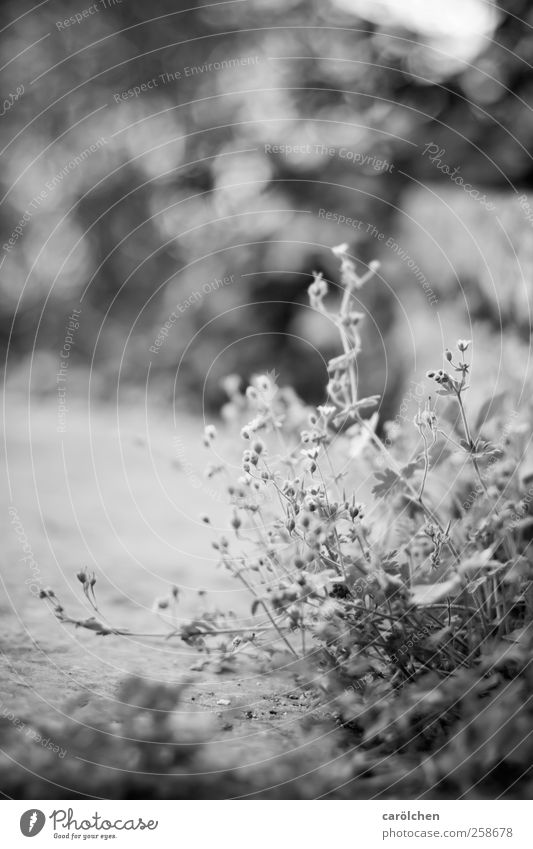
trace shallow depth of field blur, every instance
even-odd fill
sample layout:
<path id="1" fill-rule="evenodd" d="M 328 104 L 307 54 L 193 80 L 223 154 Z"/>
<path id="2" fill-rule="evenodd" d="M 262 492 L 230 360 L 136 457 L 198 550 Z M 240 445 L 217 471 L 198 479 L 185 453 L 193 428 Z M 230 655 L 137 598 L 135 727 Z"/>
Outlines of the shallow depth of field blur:
<path id="1" fill-rule="evenodd" d="M 267 756 L 257 735 L 266 732 L 272 758 L 298 741 L 313 705 L 291 698 L 293 685 L 252 668 L 222 679 L 202 676 L 190 646 L 105 637 L 60 626 L 37 595 L 51 585 L 76 611 L 84 610 L 75 573 L 84 567 L 97 574 L 101 598 L 117 620 L 150 632 L 154 600 L 178 586 L 182 618 L 210 605 L 247 613 L 250 599 L 231 577 L 217 569 L 202 513 L 221 523 L 230 515 L 220 485 L 205 477 L 204 425 L 217 423 L 220 458 L 237 468 L 240 448 L 229 437 L 224 377 L 237 374 L 244 386 L 256 375 L 269 372 L 279 387 L 291 386 L 309 404 L 326 402 L 327 361 L 340 352 L 336 329 L 308 306 L 307 290 L 316 271 L 337 286 L 340 272 L 331 248 L 345 242 L 362 273 L 372 259 L 380 262 L 378 275 L 360 293 L 358 308 L 366 317 L 357 375 L 362 395 L 380 394 L 378 432 L 388 420 L 410 427 L 422 397 L 433 391 L 425 376 L 455 339 L 473 339 L 471 406 L 504 392 L 515 410 L 530 393 L 530 299 L 533 294 L 533 10 L 525 0 L 495 4 L 474 0 L 226 0 L 214 3 L 126 0 L 30 3 L 19 0 L 1 5 L 0 336 L 4 361 L 0 642 L 3 667 L 0 700 L 1 733 L 19 735 L 5 714 L 59 724 L 67 716 L 83 727 L 103 715 L 121 732 L 114 711 L 120 682 L 130 674 L 169 685 L 192 678 L 184 712 L 214 719 L 216 736 L 245 764 Z M 242 707 L 242 723 L 224 718 L 225 702 Z M 360 482 L 358 500 L 372 500 L 371 486 Z M 29 777 L 12 792 L 32 797 Z M 21 748 L 20 763 L 41 769 Z"/>

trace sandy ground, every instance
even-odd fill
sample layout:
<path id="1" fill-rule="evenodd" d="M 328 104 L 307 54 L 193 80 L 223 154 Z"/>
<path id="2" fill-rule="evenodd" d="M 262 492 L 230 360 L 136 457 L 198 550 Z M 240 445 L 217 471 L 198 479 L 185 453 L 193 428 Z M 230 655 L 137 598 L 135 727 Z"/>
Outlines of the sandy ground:
<path id="1" fill-rule="evenodd" d="M 171 409 L 146 413 L 139 405 L 117 413 L 113 409 L 70 403 L 65 433 L 57 432 L 57 410 L 53 402 L 29 406 L 18 395 L 6 399 L 3 463 L 2 516 L 0 655 L 1 660 L 0 711 L 6 709 L 27 722 L 33 717 L 53 723 L 68 715 L 87 724 L 116 716 L 116 690 L 129 673 L 170 684 L 190 680 L 186 709 L 203 712 L 216 738 L 232 746 L 243 746 L 248 761 L 285 751 L 297 736 L 303 719 L 315 713 L 315 697 L 297 687 L 293 679 L 262 674 L 250 664 L 241 666 L 238 674 L 225 677 L 190 669 L 199 656 L 181 642 L 98 636 L 57 622 L 44 602 L 37 598 L 38 589 L 52 587 L 70 615 L 83 618 L 93 613 L 83 598 L 76 573 L 83 565 L 96 572 L 99 603 L 114 625 L 145 632 L 163 628 L 151 610 L 154 598 L 165 595 L 175 583 L 180 589 L 180 614 L 186 619 L 202 602 L 197 590 L 207 590 L 206 603 L 246 615 L 251 602 L 230 577 L 215 569 L 210 531 L 198 520 L 202 512 L 209 512 L 216 523 L 223 520 L 227 510 L 215 488 L 201 478 L 208 456 L 201 444 L 201 424 L 183 417 L 174 425 Z"/>

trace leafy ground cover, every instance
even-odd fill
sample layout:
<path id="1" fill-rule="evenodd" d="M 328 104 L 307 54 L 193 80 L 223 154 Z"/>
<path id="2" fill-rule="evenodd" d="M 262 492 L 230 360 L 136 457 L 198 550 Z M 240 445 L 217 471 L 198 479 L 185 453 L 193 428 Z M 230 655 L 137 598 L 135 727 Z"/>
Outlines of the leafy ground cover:
<path id="1" fill-rule="evenodd" d="M 56 645 L 87 656 L 102 709 L 95 719 L 93 706 L 71 719 L 73 703 L 32 734 L 35 711 L 23 718 L 12 709 L 4 717 L 6 791 L 22 792 L 24 767 L 7 768 L 27 756 L 26 734 L 34 744 L 29 761 L 40 797 L 49 789 L 41 775 L 76 794 L 138 795 L 231 797 L 250 794 L 287 797 L 528 797 L 531 791 L 531 622 L 533 601 L 530 541 L 532 489 L 527 465 L 531 408 L 513 404 L 514 387 L 471 406 L 472 340 L 459 339 L 443 352 L 443 363 L 427 371 L 427 393 L 409 424 L 379 422 L 379 397 L 360 397 L 357 364 L 364 337 L 364 315 L 354 308 L 358 291 L 379 272 L 376 263 L 361 273 L 343 245 L 333 250 L 341 266 L 342 288 L 334 292 L 320 273 L 309 288 L 310 305 L 338 329 L 340 353 L 329 361 L 325 403 L 311 410 L 272 373 L 257 376 L 246 389 L 231 376 L 224 384 L 227 398 L 221 427 L 192 425 L 173 437 L 169 456 L 161 426 L 134 431 L 102 426 L 106 491 L 95 473 L 96 495 L 85 488 L 101 447 L 91 431 L 85 470 L 77 450 L 63 515 L 64 527 L 57 530 L 73 568 L 66 575 L 57 558 L 45 577 L 34 558 L 32 580 L 25 579 L 33 610 L 24 628 L 34 615 Z M 88 514 L 74 524 L 95 567 L 68 536 L 77 482 Z M 19 546 L 29 540 L 14 500 L 10 515 Z M 110 550 L 95 558 L 105 540 L 104 527 L 121 550 L 119 569 Z M 197 471 L 197 451 L 186 450 L 189 441 L 207 452 L 207 473 Z M 168 502 L 165 514 L 152 497 L 161 488 Z M 87 665 L 77 677 L 77 687 L 87 690 Z M 64 759 L 42 742 L 55 739 Z M 119 480 L 127 487 L 121 499 L 113 489 Z M 32 465 L 32 492 L 40 493 Z M 35 663 L 35 645 L 25 662 Z M 136 674 L 118 685 L 125 671 Z M 16 576 L 11 592 L 21 592 Z M 32 698 L 46 699 L 35 687 Z"/>

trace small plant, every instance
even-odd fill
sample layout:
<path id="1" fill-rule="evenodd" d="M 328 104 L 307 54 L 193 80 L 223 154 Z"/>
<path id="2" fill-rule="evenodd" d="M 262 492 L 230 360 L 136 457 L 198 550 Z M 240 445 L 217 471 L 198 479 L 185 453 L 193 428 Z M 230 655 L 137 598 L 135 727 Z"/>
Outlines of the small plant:
<path id="1" fill-rule="evenodd" d="M 342 351 L 328 363 L 327 395 L 322 405 L 308 409 L 289 388 L 279 388 L 274 374 L 257 376 L 243 394 L 238 378 L 227 378 L 224 419 L 239 431 L 243 446 L 240 474 L 226 488 L 231 514 L 228 532 L 212 539 L 220 565 L 250 592 L 250 622 L 239 628 L 230 612 L 204 612 L 188 623 L 170 627 L 146 636 L 178 638 L 199 650 L 218 672 L 232 671 L 239 655 L 246 653 L 258 661 L 283 657 L 283 664 L 303 669 L 336 699 L 338 715 L 371 745 L 407 703 L 416 703 L 422 681 L 439 690 L 446 685 L 452 694 L 459 675 L 485 680 L 487 646 L 506 648 L 530 628 L 533 610 L 533 569 L 530 550 L 531 498 L 521 474 L 528 428 L 514 416 L 501 440 L 497 431 L 505 412 L 505 399 L 488 399 L 471 424 L 465 399 L 472 377 L 469 359 L 471 340 L 458 340 L 456 353 L 444 351 L 445 366 L 426 375 L 438 387 L 414 416 L 413 426 L 384 441 L 379 434 L 378 396 L 359 397 L 357 371 L 364 315 L 354 307 L 357 292 L 379 272 L 376 262 L 360 275 L 344 244 L 332 250 L 340 261 L 341 294 L 337 299 L 321 274 L 315 274 L 309 289 L 310 305 L 336 326 Z M 41 593 L 60 621 L 110 636 L 131 633 L 108 623 L 99 610 L 94 591 L 95 577 L 82 572 L 78 574 L 86 598 L 98 617 L 81 620 L 69 617 L 51 589 Z M 435 740 L 445 740 L 455 714 L 444 698 L 432 723 Z M 364 479 L 372 469 L 374 483 L 366 505 L 357 496 L 358 476 Z M 210 424 L 202 437 L 207 451 L 215 444 L 218 431 Z M 231 473 L 218 460 L 207 469 L 209 478 Z M 177 592 L 157 604 L 164 609 L 178 605 Z M 385 422 L 380 431 L 392 433 Z"/>

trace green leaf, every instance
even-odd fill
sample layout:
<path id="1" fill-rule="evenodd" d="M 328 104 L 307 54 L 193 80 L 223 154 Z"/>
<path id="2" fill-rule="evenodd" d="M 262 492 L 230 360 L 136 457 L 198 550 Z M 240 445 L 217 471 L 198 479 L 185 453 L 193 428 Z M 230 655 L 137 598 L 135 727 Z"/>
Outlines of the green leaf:
<path id="1" fill-rule="evenodd" d="M 476 571 L 480 569 L 486 570 L 499 562 L 493 559 L 493 548 L 489 547 L 481 551 L 477 551 L 471 556 L 462 560 L 459 568 L 462 574 Z"/>
<path id="2" fill-rule="evenodd" d="M 378 482 L 372 489 L 372 493 L 377 497 L 385 497 L 391 493 L 393 489 L 402 483 L 401 479 L 391 468 L 386 468 L 384 471 L 375 473 L 375 478 Z"/>
<path id="3" fill-rule="evenodd" d="M 394 549 L 382 555 L 381 560 L 381 566 L 385 572 L 390 573 L 397 574 L 399 570 L 398 554 L 398 550 Z"/>
<path id="4" fill-rule="evenodd" d="M 502 458 L 503 454 L 502 450 L 492 442 L 482 440 L 478 440 L 476 444 L 475 449 L 471 454 L 477 458 L 490 457 Z"/>
<path id="5" fill-rule="evenodd" d="M 424 455 L 420 455 L 402 467 L 399 474 L 387 467 L 381 472 L 375 472 L 375 478 L 378 482 L 372 489 L 372 493 L 377 497 L 385 497 L 392 494 L 393 490 L 398 490 L 405 487 L 405 480 L 410 479 L 417 470 L 423 468 L 424 464 Z"/>
<path id="6" fill-rule="evenodd" d="M 412 600 L 416 606 L 428 606 L 439 602 L 451 595 L 455 595 L 461 586 L 461 579 L 456 574 L 453 577 L 444 582 L 433 584 L 425 584 L 413 585 L 410 590 Z"/>
<path id="7" fill-rule="evenodd" d="M 423 455 L 420 455 L 402 467 L 401 471 L 403 478 L 410 479 L 416 471 L 423 468 L 425 463 Z"/>

